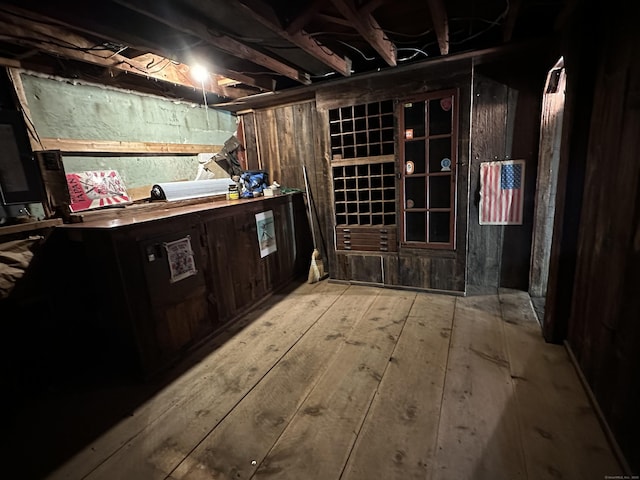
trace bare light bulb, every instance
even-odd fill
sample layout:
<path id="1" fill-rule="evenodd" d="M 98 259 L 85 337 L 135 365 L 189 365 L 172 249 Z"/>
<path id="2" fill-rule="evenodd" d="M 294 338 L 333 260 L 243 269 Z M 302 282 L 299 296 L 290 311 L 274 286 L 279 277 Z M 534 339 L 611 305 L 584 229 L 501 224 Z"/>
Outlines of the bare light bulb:
<path id="1" fill-rule="evenodd" d="M 203 83 L 208 77 L 208 73 L 206 69 L 202 66 L 200 65 L 196 65 L 190 68 L 190 72 L 195 81 L 199 81 L 197 82 Z"/>

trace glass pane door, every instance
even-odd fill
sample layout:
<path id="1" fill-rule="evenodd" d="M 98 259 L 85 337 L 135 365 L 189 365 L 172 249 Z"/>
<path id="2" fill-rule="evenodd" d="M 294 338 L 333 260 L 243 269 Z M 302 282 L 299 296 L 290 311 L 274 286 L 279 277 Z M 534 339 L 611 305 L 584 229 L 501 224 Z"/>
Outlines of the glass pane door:
<path id="1" fill-rule="evenodd" d="M 457 92 L 453 90 L 429 94 L 421 98 L 401 103 L 399 108 L 402 173 L 402 196 L 403 242 L 409 246 L 439 248 L 454 248 L 455 214 L 455 167 L 457 134 L 456 127 L 456 98 Z"/>

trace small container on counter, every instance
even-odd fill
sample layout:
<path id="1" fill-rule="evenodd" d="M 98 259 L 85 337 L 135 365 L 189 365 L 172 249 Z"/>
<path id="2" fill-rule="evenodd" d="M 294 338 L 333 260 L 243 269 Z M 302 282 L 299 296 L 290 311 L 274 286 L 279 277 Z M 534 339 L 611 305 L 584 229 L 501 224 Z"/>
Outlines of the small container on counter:
<path id="1" fill-rule="evenodd" d="M 230 200 L 237 200 L 241 197 L 239 195 L 238 186 L 235 184 L 231 184 L 228 186 L 227 199 Z"/>

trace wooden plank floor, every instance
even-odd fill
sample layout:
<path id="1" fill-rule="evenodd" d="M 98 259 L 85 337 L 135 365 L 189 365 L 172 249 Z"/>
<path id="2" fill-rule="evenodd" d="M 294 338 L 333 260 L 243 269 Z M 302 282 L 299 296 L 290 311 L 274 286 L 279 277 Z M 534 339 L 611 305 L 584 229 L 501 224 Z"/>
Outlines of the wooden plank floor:
<path id="1" fill-rule="evenodd" d="M 77 423 L 91 424 L 91 416 L 85 412 L 74 417 L 69 394 L 58 423 L 44 416 L 45 407 L 17 414 L 13 465 L 23 474 L 7 478 L 36 478 L 134 480 L 269 479 L 321 480 L 460 479 L 599 479 L 622 473 L 564 348 L 544 343 L 527 293 L 505 290 L 493 294 L 462 297 L 321 282 L 314 284 L 300 284 L 285 294 L 277 294 L 200 349 L 161 382 L 151 385 L 105 386 L 92 397 L 106 401 L 130 399 L 129 410 L 64 458 L 49 459 L 50 468 L 41 473 L 25 460 L 81 428 Z"/>

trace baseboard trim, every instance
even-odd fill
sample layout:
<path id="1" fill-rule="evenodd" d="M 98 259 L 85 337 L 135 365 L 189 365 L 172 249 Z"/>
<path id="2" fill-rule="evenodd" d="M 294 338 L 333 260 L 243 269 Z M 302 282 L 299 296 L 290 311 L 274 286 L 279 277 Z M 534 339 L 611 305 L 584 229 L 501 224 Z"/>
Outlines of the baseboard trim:
<path id="1" fill-rule="evenodd" d="M 375 282 L 371 282 L 351 280 L 345 280 L 330 278 L 329 277 L 328 282 L 337 284 L 350 285 L 367 286 L 390 289 L 422 292 L 427 293 L 433 293 L 457 296 L 465 296 L 465 292 L 438 289 L 434 289 L 418 287 L 397 285 L 386 284 Z"/>

